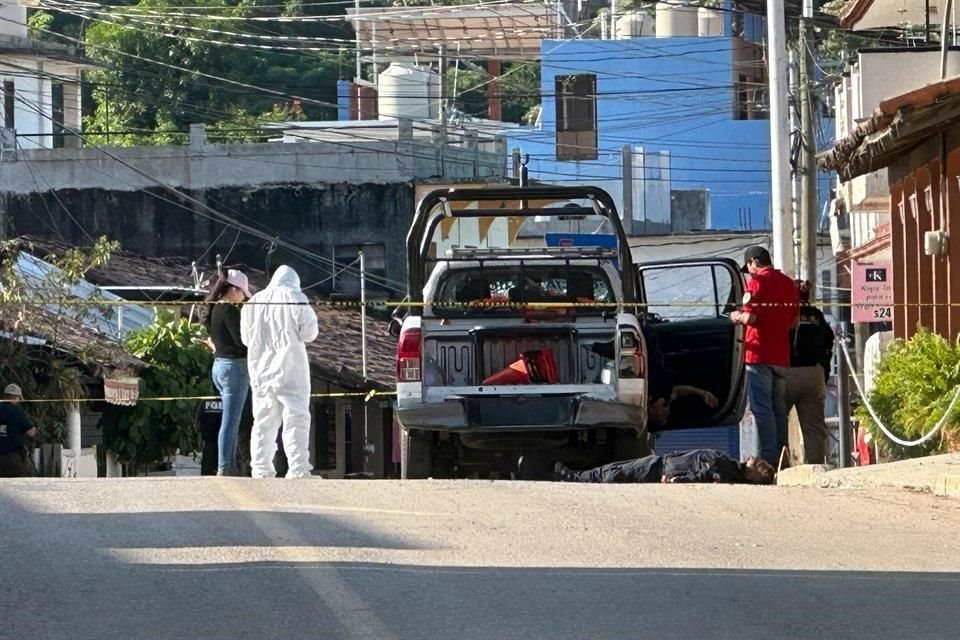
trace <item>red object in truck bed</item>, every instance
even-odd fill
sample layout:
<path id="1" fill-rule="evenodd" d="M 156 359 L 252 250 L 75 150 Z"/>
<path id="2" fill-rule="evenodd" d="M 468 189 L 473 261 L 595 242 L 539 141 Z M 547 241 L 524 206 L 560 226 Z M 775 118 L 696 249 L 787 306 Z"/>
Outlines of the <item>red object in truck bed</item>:
<path id="1" fill-rule="evenodd" d="M 518 359 L 503 369 L 489 376 L 482 381 L 482 385 L 513 385 L 536 384 L 556 384 L 559 380 L 559 371 L 552 350 L 548 349 L 523 352 Z"/>

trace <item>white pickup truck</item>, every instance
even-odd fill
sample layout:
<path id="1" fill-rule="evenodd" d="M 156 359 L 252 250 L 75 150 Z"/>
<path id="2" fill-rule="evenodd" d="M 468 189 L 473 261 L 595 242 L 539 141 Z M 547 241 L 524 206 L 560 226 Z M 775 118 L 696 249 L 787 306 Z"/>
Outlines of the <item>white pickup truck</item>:
<path id="1" fill-rule="evenodd" d="M 655 341 L 660 325 L 646 325 L 641 299 L 644 275 L 663 274 L 664 265 L 654 265 L 650 274 L 634 267 L 616 209 L 607 193 L 591 187 L 524 187 L 436 191 L 424 197 L 408 236 L 408 305 L 400 328 L 397 356 L 397 411 L 401 429 L 401 473 L 404 478 L 486 476 L 504 476 L 515 470 L 518 456 L 549 449 L 554 458 L 585 466 L 641 455 L 648 451 L 647 422 L 650 375 L 664 375 L 658 351 L 651 371 L 645 338 Z M 562 213 L 551 204 L 544 208 L 532 204 L 563 203 L 562 215 L 604 217 L 619 241 L 617 250 L 588 247 L 453 249 L 436 258 L 432 239 L 441 219 L 507 217 L 517 220 Z M 727 384 L 724 410 L 696 426 L 736 417 L 742 409 L 740 382 Z M 731 353 L 727 370 L 737 377 L 742 366 L 742 353 Z M 722 328 L 735 338 L 735 326 L 720 315 L 718 300 L 715 329 Z M 717 263 L 738 275 L 736 265 Z M 733 286 L 726 298 L 739 295 Z"/>

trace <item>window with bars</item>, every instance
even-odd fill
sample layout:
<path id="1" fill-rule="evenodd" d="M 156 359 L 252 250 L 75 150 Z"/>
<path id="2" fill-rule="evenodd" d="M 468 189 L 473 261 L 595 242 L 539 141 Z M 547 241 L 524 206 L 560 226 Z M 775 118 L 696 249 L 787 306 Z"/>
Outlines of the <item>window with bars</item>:
<path id="1" fill-rule="evenodd" d="M 555 80 L 555 97 L 557 124 L 556 131 L 556 157 L 558 161 L 595 160 L 598 156 L 596 104 L 597 83 L 595 74 L 577 74 L 571 75 L 557 76 Z"/>

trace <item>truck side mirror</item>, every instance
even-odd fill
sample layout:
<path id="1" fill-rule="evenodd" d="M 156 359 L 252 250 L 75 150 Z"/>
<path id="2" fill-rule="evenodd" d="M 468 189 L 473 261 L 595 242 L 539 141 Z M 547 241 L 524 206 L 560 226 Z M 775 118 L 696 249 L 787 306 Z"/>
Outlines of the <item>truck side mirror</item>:
<path id="1" fill-rule="evenodd" d="M 402 326 L 401 320 L 395 317 L 392 317 L 388 325 L 388 330 L 389 334 L 398 339 L 400 335 Z"/>

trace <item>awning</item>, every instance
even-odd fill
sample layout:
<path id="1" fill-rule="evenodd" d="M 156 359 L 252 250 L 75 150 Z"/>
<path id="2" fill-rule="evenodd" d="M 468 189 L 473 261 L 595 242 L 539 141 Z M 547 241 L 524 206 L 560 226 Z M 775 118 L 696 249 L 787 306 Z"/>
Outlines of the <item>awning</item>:
<path id="1" fill-rule="evenodd" d="M 347 19 L 359 34 L 361 50 L 370 51 L 375 50 L 394 60 L 398 54 L 417 55 L 418 60 L 436 58 L 443 46 L 449 54 L 463 58 L 512 60 L 519 59 L 539 59 L 541 40 L 563 38 L 562 14 L 557 4 L 529 2 L 466 7 L 450 6 L 402 7 L 347 9 Z"/>

